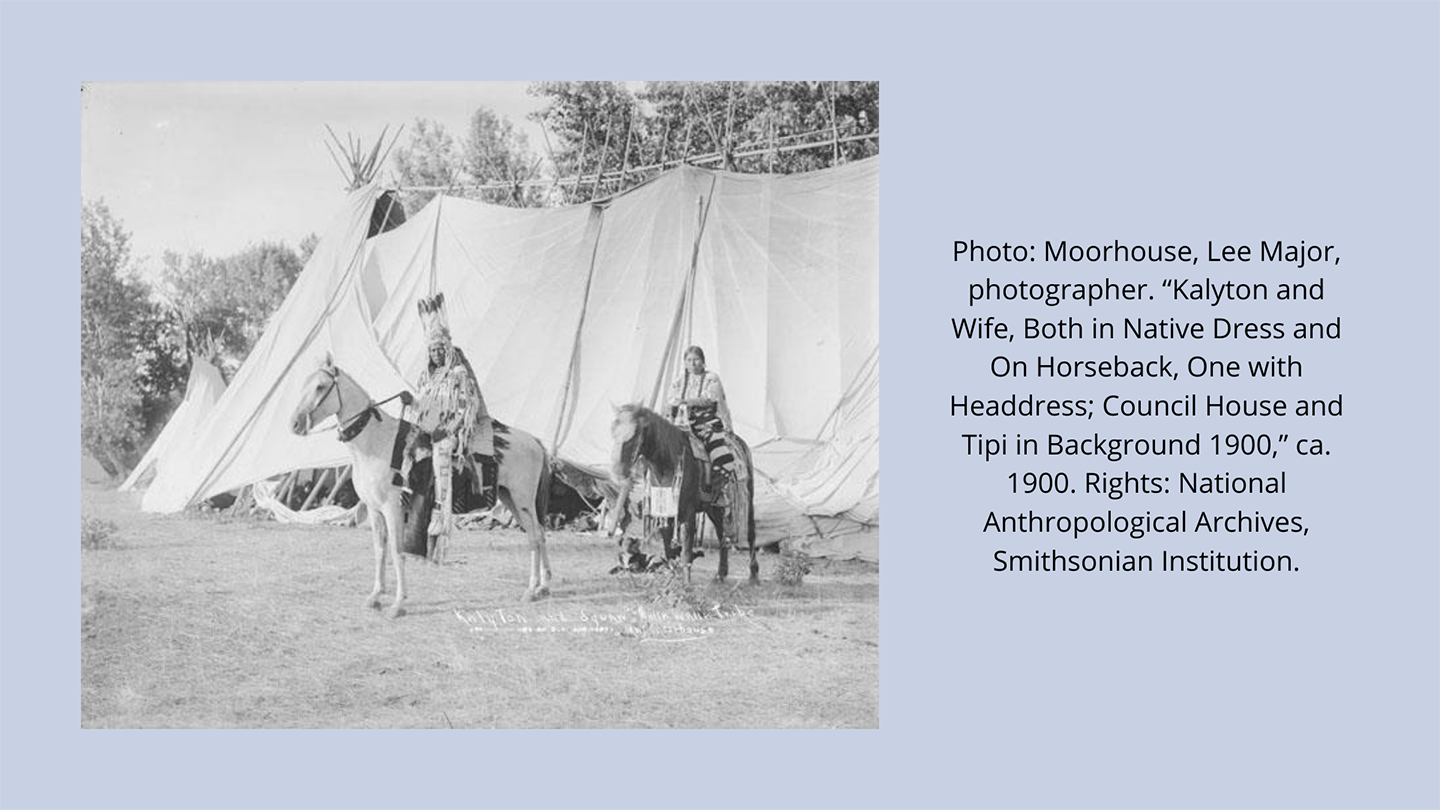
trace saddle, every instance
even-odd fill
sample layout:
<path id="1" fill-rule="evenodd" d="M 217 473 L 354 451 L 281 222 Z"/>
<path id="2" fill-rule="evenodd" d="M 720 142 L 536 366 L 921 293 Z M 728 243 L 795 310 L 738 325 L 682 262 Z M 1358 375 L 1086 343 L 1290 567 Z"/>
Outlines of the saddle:
<path id="1" fill-rule="evenodd" d="M 690 440 L 692 451 L 696 458 L 710 462 L 702 465 L 701 495 L 704 500 L 713 502 L 718 482 L 717 473 L 738 477 L 737 449 L 731 441 L 729 432 L 725 431 L 713 405 L 707 406 L 689 406 L 681 404 L 672 409 L 672 421 L 684 429 Z"/>
<path id="2" fill-rule="evenodd" d="M 738 460 L 739 454 L 728 433 L 721 431 L 712 432 L 708 441 L 702 439 L 693 431 L 688 431 L 689 439 L 696 458 L 701 460 L 700 498 L 707 503 L 720 503 L 724 498 L 724 485 L 727 478 L 744 481 L 744 474 Z"/>
<path id="3" fill-rule="evenodd" d="M 412 461 L 411 474 L 422 457 L 428 462 L 432 440 L 431 435 L 415 423 L 403 419 L 397 433 L 391 459 L 392 483 L 396 486 L 416 490 L 403 473 L 406 461 Z M 485 482 L 489 482 L 489 488 L 493 489 L 495 484 L 494 428 L 492 419 L 487 416 L 482 418 L 471 436 L 469 445 L 465 450 L 461 464 L 472 469 L 481 485 L 482 493 Z"/>
<path id="4" fill-rule="evenodd" d="M 467 449 L 468 455 L 494 458 L 494 430 L 493 421 L 490 416 L 486 415 L 480 418 L 471 434 L 470 445 Z"/>

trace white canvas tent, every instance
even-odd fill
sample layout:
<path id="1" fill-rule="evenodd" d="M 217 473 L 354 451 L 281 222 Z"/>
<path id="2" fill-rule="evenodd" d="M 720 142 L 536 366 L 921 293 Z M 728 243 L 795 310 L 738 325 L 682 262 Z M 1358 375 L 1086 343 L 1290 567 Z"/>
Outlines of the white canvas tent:
<path id="1" fill-rule="evenodd" d="M 759 478 L 756 504 L 762 539 L 784 536 L 816 553 L 878 558 L 878 161 L 877 157 L 832 169 L 789 176 L 745 175 L 683 167 L 607 201 L 555 209 L 514 209 L 439 195 L 396 230 L 365 239 L 377 187 L 353 191 L 272 322 L 197 436 L 185 461 L 162 468 L 142 505 L 149 511 L 176 511 L 197 500 L 297 468 L 342 465 L 348 453 L 331 432 L 301 439 L 289 433 L 289 417 L 303 380 L 328 352 L 377 399 L 396 393 L 418 377 L 426 353 L 414 302 L 435 291 L 445 292 L 453 336 L 472 361 L 493 415 L 539 436 L 553 454 L 582 467 L 603 471 L 609 461 L 612 406 L 637 400 L 654 406 L 679 368 L 684 347 L 698 343 L 724 381 L 738 431 L 755 447 Z"/>
<path id="2" fill-rule="evenodd" d="M 216 367 L 197 355 L 193 360 L 184 398 L 153 443 L 119 489 L 124 492 L 145 486 L 173 454 L 189 454 L 193 437 L 226 388 L 222 374 Z"/>

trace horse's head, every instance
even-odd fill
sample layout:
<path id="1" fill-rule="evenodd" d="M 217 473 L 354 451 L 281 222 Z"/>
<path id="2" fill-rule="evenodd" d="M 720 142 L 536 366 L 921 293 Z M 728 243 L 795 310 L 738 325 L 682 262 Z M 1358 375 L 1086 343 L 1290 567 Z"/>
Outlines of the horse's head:
<path id="1" fill-rule="evenodd" d="M 648 410 L 638 405 L 624 405 L 617 408 L 611 427 L 613 446 L 610 474 L 612 481 L 620 489 L 610 499 L 608 514 L 602 529 L 605 533 L 618 535 L 623 532 L 626 522 L 628 505 L 632 482 L 632 472 L 640 453 Z"/>
<path id="2" fill-rule="evenodd" d="M 646 413 L 640 406 L 631 404 L 618 407 L 611 428 L 613 442 L 611 478 L 615 484 L 623 486 L 629 482 L 634 464 L 638 458 L 646 420 Z"/>
<path id="3" fill-rule="evenodd" d="M 298 435 L 306 435 L 312 430 L 314 425 L 332 415 L 338 415 L 341 407 L 340 385 L 342 373 L 327 354 L 324 364 L 309 376 L 302 387 L 302 397 L 292 415 L 291 423 L 292 431 Z"/>

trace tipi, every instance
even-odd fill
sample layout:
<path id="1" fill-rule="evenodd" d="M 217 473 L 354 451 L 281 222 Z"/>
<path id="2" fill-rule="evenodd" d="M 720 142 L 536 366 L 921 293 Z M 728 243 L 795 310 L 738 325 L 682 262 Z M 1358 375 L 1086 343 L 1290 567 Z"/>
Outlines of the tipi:
<path id="1" fill-rule="evenodd" d="M 155 475 L 157 469 L 165 464 L 168 457 L 176 453 L 188 453 L 195 434 L 226 388 L 223 377 L 218 368 L 197 354 L 193 358 L 184 398 L 176 410 L 140 461 L 120 487 L 121 492 L 145 487 Z"/>

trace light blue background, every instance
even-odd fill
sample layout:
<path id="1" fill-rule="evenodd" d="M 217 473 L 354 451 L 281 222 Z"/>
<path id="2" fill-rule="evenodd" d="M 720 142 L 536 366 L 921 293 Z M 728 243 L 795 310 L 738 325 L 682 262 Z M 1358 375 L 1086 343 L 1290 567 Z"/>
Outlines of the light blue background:
<path id="1" fill-rule="evenodd" d="M 261 806 L 1404 807 L 1440 805 L 1440 558 L 1437 554 L 1437 269 L 1440 265 L 1440 5 L 1414 4 L 915 5 L 365 6 L 273 4 L 168 6 L 0 5 L 0 229 L 0 449 L 4 458 L 0 571 L 0 802 L 7 806 L 257 807 Z M 874 732 L 625 733 L 531 732 L 83 732 L 79 729 L 74 474 L 77 275 L 74 266 L 80 80 L 269 79 L 519 79 L 580 78 L 879 78 L 882 82 L 885 546 L 881 730 Z M 1322 435 L 1333 456 L 1223 469 L 1287 469 L 1291 492 L 1281 499 L 1040 501 L 1005 494 L 1007 473 L 1027 469 L 1147 471 L 1152 465 L 986 463 L 961 456 L 960 432 L 1127 434 L 1258 432 Z M 989 242 L 1252 244 L 1276 238 L 1337 245 L 1341 266 L 1294 272 L 1266 265 L 1190 268 L 1184 276 L 1277 282 L 1325 276 L 1326 301 L 1299 307 L 966 307 L 971 278 L 1151 281 L 1171 274 L 1134 266 L 973 266 L 950 262 L 953 239 Z M 1343 321 L 1343 340 L 1322 345 L 1012 343 L 1012 355 L 1204 354 L 1236 360 L 1289 352 L 1305 363 L 1301 381 L 1076 385 L 993 381 L 984 372 L 990 351 L 949 338 L 951 316 L 1119 318 L 1141 315 Z M 947 416 L 950 395 L 1183 394 L 1345 398 L 1340 420 L 970 423 Z M 980 535 L 986 510 L 1074 511 L 1225 507 L 1304 516 L 1309 536 L 1066 541 Z M 1015 576 L 990 572 L 992 551 L 1275 550 L 1293 554 L 1302 570 L 1290 575 Z M 713 749 L 717 766 L 664 768 L 671 751 Z M 430 757 L 423 770 L 396 765 L 400 750 Z"/>
<path id="2" fill-rule="evenodd" d="M 913 632 L 883 674 L 886 723 L 909 696 L 935 704 L 923 726 L 953 733 L 954 745 L 933 748 L 935 773 L 950 761 L 956 802 L 989 805 L 1386 807 L 1436 804 L 1440 750 L 1436 525 L 1437 393 L 1437 61 L 1436 6 L 1210 5 L 1023 7 L 959 13 L 948 28 L 952 78 L 884 86 L 888 124 L 903 116 L 902 135 L 887 139 L 884 235 L 886 560 L 884 641 Z M 986 275 L 1058 280 L 1149 280 L 1157 300 L 1138 310 L 1151 318 L 1342 321 L 1343 338 L 1333 343 L 1212 341 L 1156 346 L 1134 341 L 1029 343 L 1012 354 L 1252 358 L 1291 353 L 1304 362 L 1305 377 L 1285 382 L 1064 383 L 991 380 L 987 351 L 950 338 L 948 317 L 968 315 L 966 283 Z M 987 508 L 1065 512 L 1042 499 L 1005 495 L 1008 471 L 1103 469 L 1174 473 L 1287 469 L 1289 495 L 1251 498 L 1081 499 L 1087 512 L 1220 508 L 1303 515 L 1310 534 L 1067 541 L 1055 536 L 978 534 Z M 1326 279 L 1326 300 L 1305 305 L 1166 305 L 1156 285 L 1173 272 L 1114 265 L 979 266 L 949 262 L 954 238 L 986 242 L 1175 243 L 1259 244 L 1262 239 L 1337 245 L 1341 265 L 1297 271 L 1261 264 L 1181 268 L 1172 275 L 1263 281 Z M 965 429 L 1149 436 L 1237 431 L 1322 436 L 1334 454 L 1321 460 L 1239 464 L 989 463 L 954 457 Z M 949 395 L 1047 394 L 1202 395 L 1345 399 L 1344 417 L 1325 420 L 1114 420 L 990 425 L 948 417 Z M 1302 569 L 1290 575 L 1027 576 L 992 573 L 990 553 L 1066 547 L 1083 551 L 1285 551 Z M 1020 303 L 973 309 L 982 314 L 1112 320 L 1139 313 L 1128 306 L 1038 308 Z M 895 546 L 913 550 L 933 578 L 907 574 Z M 947 85 L 953 102 L 942 111 L 924 103 Z M 950 453 L 929 447 L 926 438 L 950 434 Z"/>

